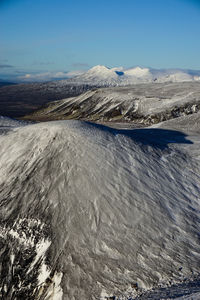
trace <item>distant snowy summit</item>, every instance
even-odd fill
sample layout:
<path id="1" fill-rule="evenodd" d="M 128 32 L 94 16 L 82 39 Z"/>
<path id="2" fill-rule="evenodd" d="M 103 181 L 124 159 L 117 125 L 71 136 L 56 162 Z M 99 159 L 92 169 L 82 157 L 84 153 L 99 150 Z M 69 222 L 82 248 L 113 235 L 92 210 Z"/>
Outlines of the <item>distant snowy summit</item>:
<path id="1" fill-rule="evenodd" d="M 196 81 L 200 81 L 200 71 L 189 70 L 173 69 L 156 70 L 156 69 L 136 67 L 132 68 L 126 69 L 122 67 L 116 68 L 109 68 L 101 65 L 97 65 L 89 70 L 82 74 L 69 79 L 66 81 L 72 82 L 76 84 L 84 84 L 104 86 L 119 86 L 135 84 L 141 83 L 156 82 L 173 82 Z"/>

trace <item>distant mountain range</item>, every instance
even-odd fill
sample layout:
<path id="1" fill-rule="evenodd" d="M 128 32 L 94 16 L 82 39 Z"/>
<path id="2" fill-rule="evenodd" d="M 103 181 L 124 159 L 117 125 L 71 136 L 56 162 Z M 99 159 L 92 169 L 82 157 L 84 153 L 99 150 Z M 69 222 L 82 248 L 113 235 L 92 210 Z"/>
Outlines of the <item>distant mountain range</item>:
<path id="1" fill-rule="evenodd" d="M 9 81 L 1 79 L 0 80 L 0 87 L 3 86 L 12 85 L 16 84 L 16 83 Z"/>
<path id="2" fill-rule="evenodd" d="M 158 70 L 147 68 L 143 68 L 137 67 L 128 69 L 120 68 L 108 68 L 104 66 L 95 66 L 84 73 L 67 79 L 48 82 L 27 83 L 3 86 L 0 89 L 0 115 L 12 117 L 21 117 L 41 108 L 45 104 L 52 101 L 64 99 L 77 96 L 87 91 L 102 87 L 133 86 L 139 84 L 144 84 L 144 85 L 153 83 L 155 84 L 155 88 L 162 83 L 173 83 L 190 82 L 196 84 L 200 83 L 200 71 L 188 70 Z M 0 79 L 0 87 L 2 81 Z M 6 84 L 4 80 L 3 84 Z"/>
<path id="3" fill-rule="evenodd" d="M 15 79 L 5 80 L 0 79 L 0 85 L 11 84 L 14 82 L 19 83 L 41 83 L 54 82 L 58 85 L 66 85 L 70 84 L 75 85 L 83 85 L 83 84 L 99 86 L 123 86 L 141 83 L 158 82 L 173 82 L 196 81 L 200 81 L 200 70 L 176 69 L 161 69 L 145 68 L 138 66 L 132 68 L 116 67 L 111 68 L 101 65 L 97 65 L 86 71 L 81 70 L 77 71 L 63 72 L 58 72 L 55 74 L 54 72 L 50 72 L 34 74 L 24 74 L 24 76 L 16 77 Z"/>
<path id="4" fill-rule="evenodd" d="M 159 70 L 148 68 L 134 67 L 136 68 L 124 69 L 123 67 L 117 68 L 110 68 L 103 66 L 99 65 L 90 69 L 86 72 L 82 74 L 72 78 L 65 80 L 74 84 L 84 84 L 104 86 L 122 86 L 136 84 L 141 83 L 160 82 L 173 82 L 196 81 L 200 81 L 200 71 L 191 70 L 171 69 L 165 69 Z"/>

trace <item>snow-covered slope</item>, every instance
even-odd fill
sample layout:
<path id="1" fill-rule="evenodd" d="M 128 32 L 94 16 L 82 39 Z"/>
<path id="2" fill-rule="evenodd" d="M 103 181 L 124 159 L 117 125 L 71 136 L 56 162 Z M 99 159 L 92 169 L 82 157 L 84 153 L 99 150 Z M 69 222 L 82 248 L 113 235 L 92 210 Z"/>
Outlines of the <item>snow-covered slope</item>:
<path id="1" fill-rule="evenodd" d="M 172 69 L 158 70 L 154 69 L 137 67 L 128 69 L 122 67 L 108 68 L 104 66 L 99 65 L 92 68 L 86 72 L 67 81 L 77 84 L 84 84 L 104 86 L 117 86 L 130 85 L 140 83 L 155 82 L 177 82 L 192 81 L 196 81 L 200 80 L 200 71 L 192 71 L 176 69 Z"/>
<path id="2" fill-rule="evenodd" d="M 0 136 L 0 241 L 1 249 L 0 272 L 1 299 L 53 299 L 57 300 L 120 299 L 133 299 L 137 293 L 159 285 L 166 286 L 192 278 L 200 273 L 200 250 L 199 235 L 200 225 L 199 210 L 200 171 L 199 134 L 195 131 L 187 136 L 179 131 L 156 128 L 132 130 L 117 130 L 91 123 L 76 121 L 58 121 L 15 128 Z"/>
<path id="3" fill-rule="evenodd" d="M 11 130 L 12 129 L 16 127 L 19 127 L 27 125 L 29 123 L 22 121 L 18 121 L 7 117 L 1 116 L 0 117 L 0 134 L 4 134 Z"/>
<path id="4" fill-rule="evenodd" d="M 200 82 L 200 71 L 182 70 L 156 70 L 154 69 L 137 67 L 129 69 L 119 68 L 112 68 L 110 69 L 104 66 L 96 66 L 79 76 L 62 80 L 43 83 L 22 84 L 0 87 L 0 115 L 8 116 L 14 118 L 18 118 L 30 113 L 51 101 L 58 100 L 79 95 L 86 91 L 101 87 L 118 86 L 129 86 L 143 83 L 148 84 L 153 82 L 157 83 L 174 82 L 186 82 L 190 81 L 195 82 Z"/>
<path id="5" fill-rule="evenodd" d="M 105 88 L 89 91 L 77 97 L 69 98 L 51 103 L 43 109 L 38 111 L 27 117 L 28 119 L 41 120 L 76 119 L 80 119 L 94 121 L 108 121 L 131 122 L 149 125 L 173 118 L 183 115 L 195 113 L 200 109 L 200 82 L 187 82 L 183 83 L 165 83 L 155 84 L 157 83 L 142 84 L 129 87 L 119 87 Z"/>

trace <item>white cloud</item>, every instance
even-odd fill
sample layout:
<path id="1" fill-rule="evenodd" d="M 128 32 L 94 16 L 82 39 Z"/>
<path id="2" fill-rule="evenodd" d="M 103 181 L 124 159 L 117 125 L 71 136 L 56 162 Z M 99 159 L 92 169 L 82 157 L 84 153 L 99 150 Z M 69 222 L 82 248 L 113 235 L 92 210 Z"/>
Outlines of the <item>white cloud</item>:
<path id="1" fill-rule="evenodd" d="M 25 76 L 21 76 L 24 77 L 26 79 L 31 78 L 31 74 L 26 74 Z"/>
<path id="2" fill-rule="evenodd" d="M 28 73 L 22 76 L 18 76 L 17 79 L 21 81 L 30 82 L 37 81 L 35 82 L 46 81 L 50 81 L 52 80 L 70 78 L 79 75 L 83 74 L 86 71 L 77 70 L 76 71 L 64 72 L 54 72 L 36 73 Z"/>
<path id="3" fill-rule="evenodd" d="M 73 70 L 75 71 L 71 71 L 67 73 L 68 75 L 68 77 L 73 77 L 84 74 L 86 71 L 80 70 Z"/>

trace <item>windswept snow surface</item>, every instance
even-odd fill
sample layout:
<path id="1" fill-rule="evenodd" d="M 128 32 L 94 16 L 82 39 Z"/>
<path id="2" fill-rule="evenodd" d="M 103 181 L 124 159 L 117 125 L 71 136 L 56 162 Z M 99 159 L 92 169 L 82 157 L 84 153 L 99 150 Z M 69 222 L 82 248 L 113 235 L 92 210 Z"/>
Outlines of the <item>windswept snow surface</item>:
<path id="1" fill-rule="evenodd" d="M 16 127 L 19 127 L 24 126 L 28 124 L 28 122 L 15 120 L 7 117 L 1 116 L 0 117 L 0 134 L 4 134 L 11 130 L 12 129 Z"/>
<path id="2" fill-rule="evenodd" d="M 23 121 L 20 121 L 9 118 L 8 117 L 0 116 L 0 128 L 7 127 L 7 128 L 14 127 L 18 127 L 26 125 L 27 123 Z"/>
<path id="3" fill-rule="evenodd" d="M 107 299 L 134 299 L 139 293 L 144 293 L 141 299 L 162 299 L 163 290 L 153 298 L 146 298 L 144 291 L 161 286 L 167 289 L 171 285 L 181 283 L 185 280 L 196 280 L 200 270 L 200 192 L 200 150 L 199 132 L 193 131 L 187 135 L 180 131 L 158 128 L 127 130 L 118 130 L 81 121 L 57 121 L 16 128 L 0 136 L 0 234 L 1 256 L 0 290 L 2 299 L 62 299 L 66 300 Z M 172 291 L 171 299 L 178 295 Z M 182 296 L 187 295 L 182 288 Z M 200 292 L 197 285 L 196 293 Z"/>

